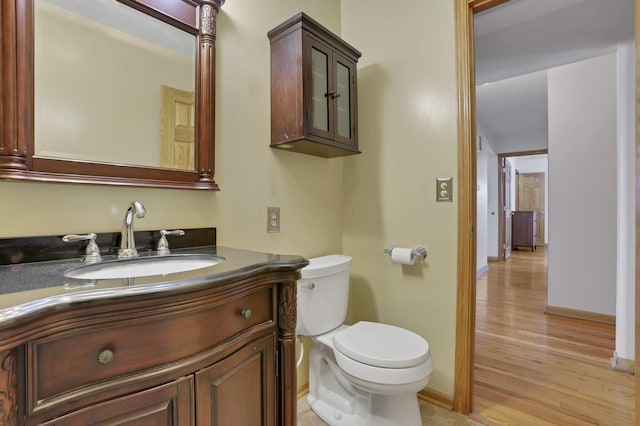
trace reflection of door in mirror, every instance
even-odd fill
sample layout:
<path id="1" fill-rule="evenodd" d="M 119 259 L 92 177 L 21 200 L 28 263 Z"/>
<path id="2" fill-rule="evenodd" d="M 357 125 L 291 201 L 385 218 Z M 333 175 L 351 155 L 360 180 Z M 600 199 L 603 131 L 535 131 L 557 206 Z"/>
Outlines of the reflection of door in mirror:
<path id="1" fill-rule="evenodd" d="M 194 141 L 192 136 L 188 146 L 192 152 L 180 154 L 181 161 L 163 165 L 160 142 L 160 111 L 162 104 L 160 87 L 164 85 L 178 88 L 187 92 L 195 92 L 195 63 L 196 43 L 195 36 L 147 15 L 114 0 L 35 0 L 35 156 L 42 158 L 67 159 L 106 163 L 154 167 L 158 166 L 194 170 Z M 194 121 L 194 107 L 192 103 L 186 120 Z"/>
<path id="2" fill-rule="evenodd" d="M 195 92 L 189 92 L 166 86 L 162 86 L 161 136 L 161 156 L 160 165 L 163 167 L 185 169 L 194 169 L 195 115 Z"/>

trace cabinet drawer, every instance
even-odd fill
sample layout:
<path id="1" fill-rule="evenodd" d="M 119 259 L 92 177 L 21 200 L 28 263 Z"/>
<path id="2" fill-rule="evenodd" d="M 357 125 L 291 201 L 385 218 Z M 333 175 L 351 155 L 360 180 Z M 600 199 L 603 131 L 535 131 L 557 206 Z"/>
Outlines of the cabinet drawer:
<path id="1" fill-rule="evenodd" d="M 196 311 L 167 313 L 132 319 L 124 319 L 88 329 L 80 329 L 51 336 L 28 344 L 28 368 L 33 369 L 28 376 L 31 383 L 28 396 L 30 413 L 41 404 L 74 390 L 185 358 L 210 348 L 256 325 L 272 321 L 274 317 L 273 292 L 270 288 L 242 296 L 217 306 L 203 307 Z M 66 395 L 64 400 L 68 402 L 74 396 Z"/>

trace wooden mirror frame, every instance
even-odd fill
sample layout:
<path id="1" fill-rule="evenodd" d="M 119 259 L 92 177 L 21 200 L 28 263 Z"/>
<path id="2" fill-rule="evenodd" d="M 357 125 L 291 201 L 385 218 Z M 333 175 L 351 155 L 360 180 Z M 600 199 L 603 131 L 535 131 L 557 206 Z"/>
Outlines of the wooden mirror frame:
<path id="1" fill-rule="evenodd" d="M 215 115 L 215 59 L 216 15 L 225 0 L 117 0 L 144 13 L 196 36 L 197 45 L 196 62 L 196 101 L 195 170 L 184 170 L 132 165 L 45 158 L 34 155 L 34 0 L 0 0 L 0 20 L 1 26 L 0 63 L 2 70 L 0 77 L 0 180 L 7 180 L 104 184 L 112 185 L 215 190 L 219 189 L 214 179 Z"/>

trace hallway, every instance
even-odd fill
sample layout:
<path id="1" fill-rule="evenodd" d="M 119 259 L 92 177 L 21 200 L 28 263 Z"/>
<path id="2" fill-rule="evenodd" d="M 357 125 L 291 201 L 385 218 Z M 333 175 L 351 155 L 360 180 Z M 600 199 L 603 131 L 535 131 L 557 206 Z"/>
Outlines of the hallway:
<path id="1" fill-rule="evenodd" d="M 635 412 L 634 377 L 611 370 L 610 359 L 614 350 L 615 326 L 545 314 L 547 281 L 547 249 L 541 246 L 536 252 L 525 250 L 512 252 L 511 258 L 505 262 L 490 262 L 488 271 L 477 279 L 474 411 L 471 417 L 489 425 L 634 425 Z"/>

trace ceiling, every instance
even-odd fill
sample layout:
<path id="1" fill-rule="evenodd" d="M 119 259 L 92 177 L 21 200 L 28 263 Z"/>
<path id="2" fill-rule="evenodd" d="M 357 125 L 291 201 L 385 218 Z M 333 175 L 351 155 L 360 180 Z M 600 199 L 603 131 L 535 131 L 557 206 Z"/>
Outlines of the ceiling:
<path id="1" fill-rule="evenodd" d="M 477 113 L 478 124 L 495 140 L 511 137 L 518 134 L 547 132 L 547 69 L 615 51 L 615 46 L 634 40 L 634 28 L 635 0 L 512 0 L 502 5 L 477 14 L 474 21 Z"/>

